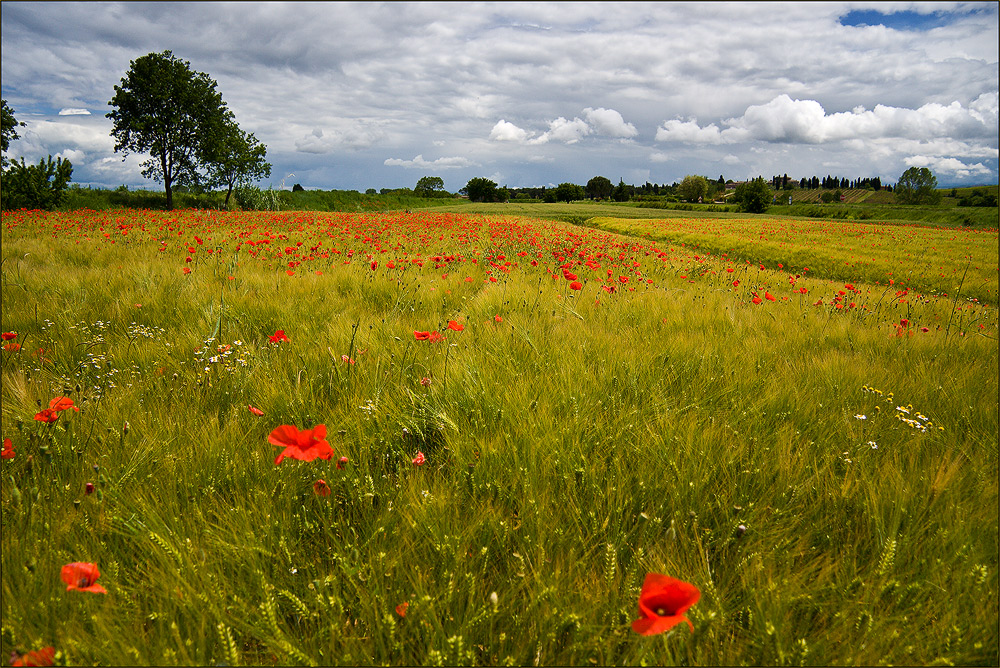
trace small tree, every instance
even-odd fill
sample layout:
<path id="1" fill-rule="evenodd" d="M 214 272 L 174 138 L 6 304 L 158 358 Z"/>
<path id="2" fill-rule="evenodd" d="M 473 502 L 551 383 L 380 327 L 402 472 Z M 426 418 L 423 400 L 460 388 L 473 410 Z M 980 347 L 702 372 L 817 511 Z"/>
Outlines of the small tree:
<path id="1" fill-rule="evenodd" d="M 25 124 L 16 120 L 13 110 L 7 104 L 5 100 L 0 100 L 0 149 L 2 149 L 2 154 L 0 154 L 0 169 L 6 168 L 8 162 L 5 154 L 8 151 L 10 142 L 19 139 L 16 128 Z"/>
<path id="2" fill-rule="evenodd" d="M 227 111 L 228 119 L 216 137 L 205 149 L 205 162 L 208 168 L 209 186 L 225 186 L 227 189 L 224 206 L 228 207 L 231 194 L 235 186 L 244 185 L 269 177 L 271 172 L 271 164 L 265 161 L 266 147 L 258 141 L 252 133 L 246 133 L 241 130 Z"/>
<path id="3" fill-rule="evenodd" d="M 148 54 L 131 62 L 130 69 L 119 85 L 114 87 L 115 95 L 108 104 L 114 108 L 107 115 L 113 122 L 112 135 L 116 141 L 114 150 L 127 156 L 129 152 L 148 153 L 151 157 L 143 163 L 142 175 L 164 183 L 168 210 L 173 208 L 172 185 L 196 185 L 200 179 L 199 169 L 209 162 L 219 143 L 228 133 L 227 126 L 232 123 L 231 115 L 216 88 L 217 83 L 204 73 L 192 71 L 188 62 L 178 59 L 169 51 Z"/>
<path id="4" fill-rule="evenodd" d="M 733 200 L 740 205 L 743 211 L 753 213 L 764 213 L 769 208 L 773 201 L 773 194 L 771 189 L 761 176 L 748 182 L 737 185 L 734 192 Z"/>
<path id="5" fill-rule="evenodd" d="M 608 178 L 601 176 L 594 176 L 587 184 L 585 188 L 586 196 L 591 199 L 606 199 L 610 197 L 614 190 L 614 186 Z"/>
<path id="6" fill-rule="evenodd" d="M 585 199 L 586 195 L 584 189 L 580 185 L 569 183 L 561 183 L 554 189 L 553 194 L 556 201 L 563 201 L 568 203 L 575 200 Z"/>
<path id="7" fill-rule="evenodd" d="M 705 196 L 708 190 L 708 183 L 706 177 L 695 175 L 686 175 L 677 188 L 677 192 L 678 196 L 689 201 L 697 201 Z"/>
<path id="8" fill-rule="evenodd" d="M 895 190 L 897 202 L 903 204 L 937 204 L 940 199 L 940 193 L 936 191 L 937 179 L 928 168 L 909 167 L 900 177 Z"/>
<path id="9" fill-rule="evenodd" d="M 421 197 L 434 197 L 438 192 L 442 192 L 444 188 L 444 182 L 441 177 L 425 176 L 419 179 L 414 189 L 414 194 Z"/>
<path id="10" fill-rule="evenodd" d="M 497 199 L 497 184 L 491 180 L 484 178 L 478 177 L 470 180 L 465 187 L 466 192 L 470 200 L 474 202 L 495 202 Z"/>
<path id="11" fill-rule="evenodd" d="M 37 209 L 52 210 L 60 204 L 72 174 L 71 162 L 58 157 L 54 163 L 51 155 L 46 159 L 40 160 L 38 165 L 26 165 L 23 156 L 19 163 L 14 161 L 4 175 L 3 186 L 0 190 L 3 209 Z"/>

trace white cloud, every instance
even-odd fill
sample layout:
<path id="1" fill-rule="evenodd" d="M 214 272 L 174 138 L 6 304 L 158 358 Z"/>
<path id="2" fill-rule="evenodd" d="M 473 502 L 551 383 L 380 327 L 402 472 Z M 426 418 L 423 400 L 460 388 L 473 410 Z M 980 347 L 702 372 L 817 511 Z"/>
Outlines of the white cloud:
<path id="1" fill-rule="evenodd" d="M 655 140 L 660 141 L 699 144 L 718 144 L 723 142 L 719 129 L 714 123 L 703 128 L 699 127 L 696 121 L 683 121 L 676 119 L 666 121 L 656 131 Z"/>
<path id="2" fill-rule="evenodd" d="M 389 166 L 398 166 L 406 168 L 436 169 L 440 170 L 449 169 L 455 169 L 475 166 L 477 164 L 464 157 L 443 157 L 430 161 L 425 160 L 422 155 L 417 155 L 411 160 L 404 160 L 396 158 L 392 158 L 384 160 L 384 165 Z"/>
<path id="3" fill-rule="evenodd" d="M 568 120 L 561 116 L 549 122 L 549 130 L 538 137 L 529 141 L 533 144 L 542 144 L 551 141 L 556 141 L 563 142 L 567 144 L 574 144 L 593 132 L 586 122 L 577 117 L 572 120 Z"/>
<path id="4" fill-rule="evenodd" d="M 588 107 L 584 109 L 585 118 L 594 128 L 595 132 L 601 135 L 618 138 L 633 138 L 639 133 L 633 124 L 625 122 L 621 114 L 617 110 L 601 108 L 595 109 Z"/>
<path id="5" fill-rule="evenodd" d="M 59 116 L 76 115 L 90 115 L 90 111 L 84 108 L 62 108 L 58 113 Z"/>
<path id="6" fill-rule="evenodd" d="M 990 174 L 991 170 L 981 163 L 967 164 L 955 158 L 950 158 L 935 156 L 914 155 L 903 159 L 906 165 L 912 167 L 926 167 L 939 174 L 949 174 L 959 177 L 977 176 Z"/>
<path id="7" fill-rule="evenodd" d="M 493 141 L 522 143 L 529 137 L 529 133 L 513 124 L 501 119 L 494 125 L 488 138 Z"/>

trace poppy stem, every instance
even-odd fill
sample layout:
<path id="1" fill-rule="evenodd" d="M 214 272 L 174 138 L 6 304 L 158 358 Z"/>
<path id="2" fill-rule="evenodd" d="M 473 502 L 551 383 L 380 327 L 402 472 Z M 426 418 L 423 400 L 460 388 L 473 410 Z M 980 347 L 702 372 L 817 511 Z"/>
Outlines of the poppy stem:
<path id="1" fill-rule="evenodd" d="M 447 383 L 448 375 L 447 375 L 449 355 L 450 355 L 450 349 L 451 345 L 449 344 L 446 349 L 446 355 L 444 367 L 444 376 L 442 394 L 442 399 L 446 399 Z"/>

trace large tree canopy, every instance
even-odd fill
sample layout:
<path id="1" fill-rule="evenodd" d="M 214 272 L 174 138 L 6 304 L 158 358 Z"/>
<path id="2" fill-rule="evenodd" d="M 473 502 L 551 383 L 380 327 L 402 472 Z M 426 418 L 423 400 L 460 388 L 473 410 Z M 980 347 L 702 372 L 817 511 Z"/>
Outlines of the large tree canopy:
<path id="1" fill-rule="evenodd" d="M 901 176 L 896 186 L 895 191 L 897 202 L 904 204 L 936 204 L 940 199 L 940 193 L 936 192 L 937 179 L 928 168 L 909 167 Z"/>
<path id="2" fill-rule="evenodd" d="M 109 104 L 114 109 L 106 116 L 113 121 L 112 136 L 116 139 L 115 152 L 149 153 L 150 158 L 143 163 L 142 176 L 164 182 L 168 208 L 173 208 L 172 185 L 197 185 L 201 179 L 198 169 L 210 162 L 212 154 L 218 150 L 217 145 L 227 134 L 226 129 L 232 122 L 232 117 L 216 88 L 216 83 L 207 74 L 192 71 L 188 62 L 178 59 L 169 51 L 148 54 L 131 62 L 130 70 L 122 80 Z"/>
<path id="3" fill-rule="evenodd" d="M 733 200 L 740 205 L 743 211 L 754 213 L 765 213 L 772 203 L 774 195 L 772 191 L 762 177 L 759 177 L 750 181 L 737 185 L 733 196 Z"/>

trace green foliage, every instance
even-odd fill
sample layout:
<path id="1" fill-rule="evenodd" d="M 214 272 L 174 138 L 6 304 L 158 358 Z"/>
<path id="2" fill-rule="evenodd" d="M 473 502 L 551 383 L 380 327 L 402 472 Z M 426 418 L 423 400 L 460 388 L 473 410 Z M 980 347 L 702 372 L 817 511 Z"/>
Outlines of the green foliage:
<path id="1" fill-rule="evenodd" d="M 697 202 L 707 195 L 708 191 L 708 181 L 705 177 L 697 175 L 686 175 L 677 188 L 677 196 L 690 202 Z"/>
<path id="2" fill-rule="evenodd" d="M 24 158 L 17 162 L 13 162 L 8 170 L 4 172 L 1 192 L 3 209 L 31 209 L 52 210 L 58 208 L 64 197 L 66 189 L 72 175 L 72 163 L 59 157 L 53 162 L 51 155 L 46 159 L 41 159 L 37 165 L 26 165 Z"/>
<path id="3" fill-rule="evenodd" d="M 270 177 L 271 165 L 266 160 L 266 147 L 258 141 L 252 133 L 244 133 L 232 119 L 228 118 L 207 149 L 205 161 L 208 172 L 207 186 L 226 186 L 225 206 L 227 206 L 234 187 L 244 185 Z"/>
<path id="4" fill-rule="evenodd" d="M 497 184 L 491 180 L 479 177 L 470 180 L 464 189 L 471 202 L 493 202 L 498 201 Z"/>
<path id="5" fill-rule="evenodd" d="M 150 53 L 131 62 L 129 72 L 114 89 L 116 94 L 108 104 L 114 108 L 107 115 L 113 122 L 112 136 L 115 140 L 115 152 L 149 153 L 151 157 L 143 163 L 143 176 L 164 183 L 168 209 L 173 207 L 172 192 L 174 184 L 191 186 L 201 181 L 200 170 L 224 155 L 240 155 L 239 151 L 233 154 L 233 138 L 231 114 L 216 89 L 216 83 L 207 74 L 190 70 L 189 62 L 178 59 L 169 50 L 161 53 Z M 260 167 L 264 157 L 260 154 L 260 162 L 251 163 Z M 240 164 L 241 158 L 234 158 L 234 164 Z"/>
<path id="6" fill-rule="evenodd" d="M 959 199 L 958 206 L 963 207 L 997 207 L 998 201 L 997 195 L 989 193 L 986 188 L 974 188 L 970 194 Z"/>
<path id="7" fill-rule="evenodd" d="M 928 168 L 909 167 L 901 176 L 895 188 L 896 201 L 901 204 L 921 204 L 930 205 L 937 204 L 941 198 L 941 193 L 936 190 L 938 180 Z"/>
<path id="8" fill-rule="evenodd" d="M 735 203 L 739 204 L 743 211 L 750 213 L 765 213 L 771 205 L 774 197 L 772 190 L 761 176 L 750 181 L 737 185 L 732 199 Z"/>
<path id="9" fill-rule="evenodd" d="M 239 185 L 232 192 L 235 203 L 243 210 L 264 210 L 277 211 L 281 209 L 281 200 L 279 196 L 279 192 L 270 188 L 263 190 L 256 186 L 246 185 Z M 224 206 L 228 207 L 229 199 L 228 193 L 226 199 Z"/>
<path id="10" fill-rule="evenodd" d="M 2 156 L 0 164 L 0 169 L 5 169 L 8 163 L 5 155 L 8 150 L 10 142 L 18 139 L 17 127 L 24 126 L 24 122 L 18 122 L 14 115 L 14 111 L 7 104 L 5 100 L 0 100 L 0 150 L 2 150 Z"/>
<path id="11" fill-rule="evenodd" d="M 420 197 L 433 197 L 439 194 L 446 196 L 449 195 L 444 192 L 444 182 L 441 177 L 425 176 L 419 179 L 413 190 L 414 194 Z"/>
<path id="12" fill-rule="evenodd" d="M 584 188 L 576 184 L 570 183 L 560 183 L 552 192 L 555 201 L 568 202 L 585 199 L 586 195 Z"/>
<path id="13" fill-rule="evenodd" d="M 608 199 L 614 191 L 614 186 L 608 178 L 601 176 L 596 176 L 588 181 L 585 188 L 586 196 L 591 199 Z"/>

